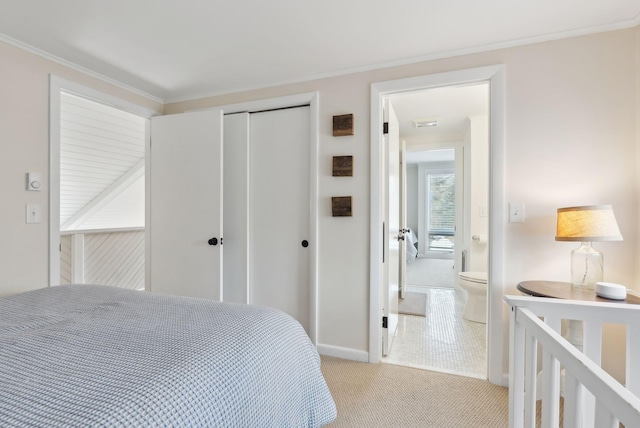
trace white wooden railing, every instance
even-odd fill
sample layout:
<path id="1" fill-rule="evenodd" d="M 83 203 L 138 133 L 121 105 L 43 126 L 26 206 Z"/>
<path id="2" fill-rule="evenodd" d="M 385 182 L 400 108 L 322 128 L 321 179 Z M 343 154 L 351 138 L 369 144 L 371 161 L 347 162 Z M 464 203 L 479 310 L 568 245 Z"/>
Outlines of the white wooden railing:
<path id="1" fill-rule="evenodd" d="M 60 264 L 60 284 L 79 283 L 110 285 L 125 288 L 144 289 L 145 281 L 145 235 L 144 228 L 122 228 L 120 229 L 111 229 L 68 231 L 61 231 Z"/>
<path id="2" fill-rule="evenodd" d="M 563 381 L 562 394 L 564 398 L 563 427 L 568 428 L 576 427 L 601 428 L 618 427 L 620 422 L 626 427 L 640 427 L 640 305 L 613 303 L 585 302 L 524 296 L 505 296 L 504 300 L 510 307 L 509 406 L 509 427 L 536 427 L 536 418 L 541 427 L 558 427 L 560 418 L 561 377 Z M 626 379 L 625 387 L 600 367 L 602 354 L 602 326 L 606 324 L 621 324 L 626 326 Z M 583 331 L 582 352 L 560 335 L 562 319 L 567 320 L 582 321 Z M 541 415 L 536 415 L 536 392 L 541 388 Z M 538 365 L 538 354 L 541 349 L 542 365 Z"/>

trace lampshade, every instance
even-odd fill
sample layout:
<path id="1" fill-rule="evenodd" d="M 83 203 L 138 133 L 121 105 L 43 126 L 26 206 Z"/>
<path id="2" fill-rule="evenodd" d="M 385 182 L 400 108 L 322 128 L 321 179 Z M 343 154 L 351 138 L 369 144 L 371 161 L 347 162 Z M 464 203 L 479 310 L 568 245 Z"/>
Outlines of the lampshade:
<path id="1" fill-rule="evenodd" d="M 611 205 L 594 205 L 592 206 L 584 206 L 561 208 L 557 209 L 557 229 L 555 241 L 583 241 L 587 242 L 602 241 L 616 241 L 623 240 Z"/>

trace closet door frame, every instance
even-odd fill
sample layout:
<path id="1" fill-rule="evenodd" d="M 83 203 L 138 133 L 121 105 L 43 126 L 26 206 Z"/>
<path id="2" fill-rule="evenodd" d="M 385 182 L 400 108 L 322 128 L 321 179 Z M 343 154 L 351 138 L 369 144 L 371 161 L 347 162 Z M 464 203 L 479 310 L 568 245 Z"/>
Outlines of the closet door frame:
<path id="1" fill-rule="evenodd" d="M 317 346 L 318 330 L 318 248 L 318 193 L 319 125 L 319 92 L 314 92 L 294 95 L 220 106 L 214 106 L 204 109 L 190 110 L 193 111 L 215 109 L 222 109 L 225 114 L 248 112 L 256 112 L 266 110 L 295 107 L 305 105 L 309 105 L 309 142 L 310 146 L 309 155 L 309 182 L 310 186 L 309 193 L 310 204 L 309 211 L 310 215 L 309 224 L 309 272 L 309 329 L 308 333 L 313 344 Z"/>

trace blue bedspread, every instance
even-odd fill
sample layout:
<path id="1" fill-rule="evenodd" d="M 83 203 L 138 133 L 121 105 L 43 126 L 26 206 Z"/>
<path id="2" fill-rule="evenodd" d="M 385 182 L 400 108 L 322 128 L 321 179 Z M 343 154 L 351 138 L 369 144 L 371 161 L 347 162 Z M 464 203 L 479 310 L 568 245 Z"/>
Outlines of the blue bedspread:
<path id="1" fill-rule="evenodd" d="M 315 427 L 330 423 L 336 416 L 335 405 L 320 371 L 320 361 L 317 351 L 300 325 L 285 313 L 269 308 L 155 294 L 103 286 L 73 285 L 54 287 L 0 298 L 0 426 L 59 427 Z"/>

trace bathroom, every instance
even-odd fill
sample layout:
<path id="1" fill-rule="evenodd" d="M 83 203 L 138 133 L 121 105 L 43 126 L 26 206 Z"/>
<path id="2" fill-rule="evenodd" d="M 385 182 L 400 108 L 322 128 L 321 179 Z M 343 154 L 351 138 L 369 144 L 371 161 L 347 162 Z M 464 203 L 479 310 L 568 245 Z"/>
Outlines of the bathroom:
<path id="1" fill-rule="evenodd" d="M 386 362 L 482 378 L 486 378 L 486 278 L 489 244 L 487 240 L 490 213 L 488 209 L 489 169 L 488 84 L 477 84 L 468 86 L 431 89 L 417 93 L 397 94 L 390 97 L 400 124 L 400 138 L 406 145 L 406 223 L 410 231 L 407 236 L 406 282 L 406 296 L 401 301 L 398 328 Z M 404 300 L 417 294 L 426 295 L 426 307 L 422 315 L 402 310 Z"/>

